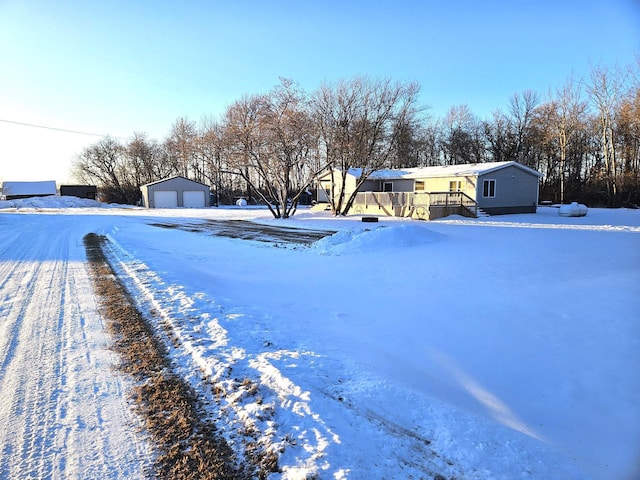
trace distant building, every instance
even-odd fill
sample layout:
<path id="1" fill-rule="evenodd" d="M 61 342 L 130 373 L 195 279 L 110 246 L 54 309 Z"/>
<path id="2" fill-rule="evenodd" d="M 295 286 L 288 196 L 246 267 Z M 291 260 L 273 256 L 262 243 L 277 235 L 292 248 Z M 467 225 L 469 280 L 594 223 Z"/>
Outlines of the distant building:
<path id="1" fill-rule="evenodd" d="M 97 186 L 93 185 L 60 185 L 60 196 L 74 196 L 79 198 L 83 198 L 95 200 L 97 199 Z"/>
<path id="2" fill-rule="evenodd" d="M 8 200 L 55 195 L 57 194 L 56 182 L 54 181 L 17 182 L 11 181 L 3 182 L 2 189 L 4 197 Z"/>
<path id="3" fill-rule="evenodd" d="M 176 176 L 147 184 L 140 187 L 142 194 L 142 202 L 144 207 L 149 208 L 205 208 L 210 206 L 210 187 L 204 184 L 190 180 L 181 176 Z"/>

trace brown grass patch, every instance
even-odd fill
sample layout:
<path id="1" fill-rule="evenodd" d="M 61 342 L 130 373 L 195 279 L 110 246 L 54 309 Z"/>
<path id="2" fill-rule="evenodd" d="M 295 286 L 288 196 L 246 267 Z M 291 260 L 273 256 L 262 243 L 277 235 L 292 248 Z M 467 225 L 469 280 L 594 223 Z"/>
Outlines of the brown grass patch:
<path id="1" fill-rule="evenodd" d="M 216 434 L 215 426 L 207 420 L 205 410 L 195 391 L 183 378 L 174 373 L 166 349 L 140 311 L 110 265 L 103 249 L 106 238 L 95 234 L 88 234 L 84 240 L 96 292 L 108 323 L 108 329 L 114 338 L 114 349 L 121 357 L 121 369 L 135 379 L 136 383 L 131 393 L 137 413 L 141 416 L 158 452 L 154 475 L 156 478 L 185 479 L 244 479 L 262 475 L 253 473 L 264 466 L 238 465 L 231 450 L 223 438 Z"/>

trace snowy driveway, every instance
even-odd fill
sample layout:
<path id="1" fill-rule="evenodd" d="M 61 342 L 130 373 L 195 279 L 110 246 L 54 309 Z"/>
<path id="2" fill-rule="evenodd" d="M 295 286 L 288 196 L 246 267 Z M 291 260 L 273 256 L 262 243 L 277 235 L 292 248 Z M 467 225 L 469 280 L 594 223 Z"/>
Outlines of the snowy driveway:
<path id="1" fill-rule="evenodd" d="M 287 226 L 258 224 L 244 220 L 215 220 L 209 219 L 204 221 L 172 221 L 154 222 L 150 224 L 157 227 L 195 232 L 218 236 L 271 243 L 288 244 L 309 244 L 337 232 L 332 230 L 321 230 L 306 228 L 292 228 Z"/>
<path id="2" fill-rule="evenodd" d="M 54 216 L 20 216 L 8 227 L 6 218 L 0 217 L 0 393 L 0 479 L 41 478 L 86 478 L 119 479 L 143 478 L 143 470 L 147 464 L 147 446 L 135 430 L 135 420 L 128 407 L 123 385 L 110 369 L 114 364 L 113 354 L 105 348 L 107 341 L 87 270 L 82 239 L 84 228 L 75 221 L 61 223 Z"/>

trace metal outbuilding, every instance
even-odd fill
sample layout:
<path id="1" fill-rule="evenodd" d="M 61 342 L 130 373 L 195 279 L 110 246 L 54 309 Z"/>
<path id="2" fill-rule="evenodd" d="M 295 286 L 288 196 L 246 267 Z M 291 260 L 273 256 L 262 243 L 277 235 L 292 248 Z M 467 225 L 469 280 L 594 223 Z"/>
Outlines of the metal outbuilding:
<path id="1" fill-rule="evenodd" d="M 169 178 L 146 184 L 140 187 L 142 194 L 142 202 L 144 207 L 149 208 L 206 208 L 210 206 L 210 187 L 206 185 L 186 178 L 182 176 L 176 176 Z"/>
<path id="2" fill-rule="evenodd" d="M 95 200 L 97 199 L 97 186 L 93 185 L 60 185 L 60 196 L 74 196 L 79 198 L 83 198 Z"/>

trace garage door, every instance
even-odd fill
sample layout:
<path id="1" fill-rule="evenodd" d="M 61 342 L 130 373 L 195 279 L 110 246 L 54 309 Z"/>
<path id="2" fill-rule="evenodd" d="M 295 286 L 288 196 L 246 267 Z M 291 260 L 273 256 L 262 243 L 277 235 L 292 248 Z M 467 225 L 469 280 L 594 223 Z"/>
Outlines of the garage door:
<path id="1" fill-rule="evenodd" d="M 205 207 L 205 191 L 183 191 L 183 203 L 184 207 L 191 208 L 201 208 Z"/>
<path id="2" fill-rule="evenodd" d="M 154 191 L 154 204 L 155 208 L 175 208 L 178 206 L 177 197 L 177 191 Z"/>

